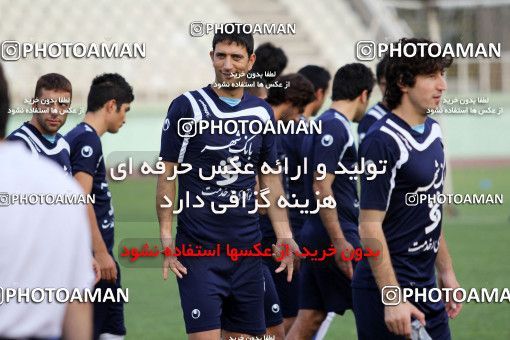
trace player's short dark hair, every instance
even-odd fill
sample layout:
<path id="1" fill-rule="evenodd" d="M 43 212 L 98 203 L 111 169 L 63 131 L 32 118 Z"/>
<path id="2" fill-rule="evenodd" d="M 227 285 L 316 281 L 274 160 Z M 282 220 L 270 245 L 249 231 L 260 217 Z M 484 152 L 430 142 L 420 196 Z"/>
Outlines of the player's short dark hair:
<path id="1" fill-rule="evenodd" d="M 0 63 L 0 139 L 4 139 L 6 132 L 6 128 L 8 119 L 9 99 L 7 82 L 4 76 L 2 65 Z"/>
<path id="2" fill-rule="evenodd" d="M 379 62 L 377 63 L 376 68 L 376 77 L 377 83 L 379 83 L 383 80 L 381 79 L 386 79 L 385 72 L 388 62 L 388 54 L 385 54 Z"/>
<path id="3" fill-rule="evenodd" d="M 304 107 L 315 99 L 313 84 L 303 76 L 296 73 L 281 76 L 277 79 L 277 83 L 281 83 L 284 86 L 280 87 L 269 87 L 268 94 L 266 100 L 270 105 L 278 105 L 290 101 L 292 105 L 297 107 L 302 110 Z M 288 81 L 290 85 L 285 89 L 284 87 Z"/>
<path id="4" fill-rule="evenodd" d="M 313 85 L 315 91 L 319 89 L 323 89 L 324 93 L 328 88 L 329 82 L 331 78 L 329 71 L 322 67 L 315 65 L 307 65 L 300 69 L 298 73 L 306 77 Z"/>
<path id="5" fill-rule="evenodd" d="M 106 73 L 98 76 L 94 79 L 90 88 L 87 100 L 87 112 L 94 112 L 102 108 L 107 101 L 114 99 L 116 100 L 117 110 L 119 110 L 122 104 L 131 103 L 134 99 L 133 91 L 132 88 L 122 76 L 116 73 Z"/>
<path id="6" fill-rule="evenodd" d="M 231 23 L 229 24 L 222 24 L 222 29 L 217 29 L 215 34 L 213 38 L 212 45 L 213 51 L 217 43 L 224 42 L 230 43 L 234 42 L 240 45 L 245 47 L 250 57 L 253 54 L 254 46 L 254 41 L 252 33 L 244 33 L 242 28 L 233 29 L 233 33 L 225 33 L 232 31 L 225 28 L 226 25 L 233 25 L 236 27 L 241 24 Z"/>
<path id="7" fill-rule="evenodd" d="M 421 47 L 416 50 L 421 51 L 422 45 L 424 54 L 416 53 L 412 57 L 406 56 L 402 53 L 400 56 L 394 55 L 388 58 L 388 63 L 386 67 L 386 88 L 385 97 L 389 108 L 394 109 L 401 103 L 402 93 L 400 86 L 407 86 L 412 87 L 415 83 L 417 75 L 425 75 L 441 71 L 448 67 L 452 64 L 453 60 L 451 56 L 441 56 L 438 50 L 441 46 L 432 45 L 430 48 L 433 55 L 440 55 L 437 57 L 433 57 L 428 53 L 429 47 L 432 42 L 426 39 L 409 38 L 402 38 L 397 42 L 392 44 L 400 44 L 400 50 L 404 52 L 405 46 L 411 43 Z"/>
<path id="8" fill-rule="evenodd" d="M 275 46 L 271 43 L 267 42 L 259 46 L 255 51 L 256 59 L 251 71 L 251 72 L 264 74 L 266 70 L 267 71 L 274 72 L 276 76 L 272 77 L 267 77 L 263 76 L 262 79 L 265 84 L 269 83 L 275 80 L 279 77 L 287 65 L 288 59 L 284 51 L 280 48 Z"/>
<path id="9" fill-rule="evenodd" d="M 70 81 L 64 76 L 60 74 L 56 73 L 50 73 L 42 76 L 37 80 L 34 96 L 34 98 L 38 98 L 41 95 L 42 89 L 51 90 L 58 90 L 68 92 L 72 95 L 72 86 Z"/>
<path id="10" fill-rule="evenodd" d="M 338 69 L 334 77 L 332 89 L 332 101 L 341 100 L 352 100 L 358 97 L 365 90 L 367 90 L 369 96 L 375 83 L 372 71 L 364 65 L 360 63 L 350 63 L 352 64 L 347 64 Z"/>

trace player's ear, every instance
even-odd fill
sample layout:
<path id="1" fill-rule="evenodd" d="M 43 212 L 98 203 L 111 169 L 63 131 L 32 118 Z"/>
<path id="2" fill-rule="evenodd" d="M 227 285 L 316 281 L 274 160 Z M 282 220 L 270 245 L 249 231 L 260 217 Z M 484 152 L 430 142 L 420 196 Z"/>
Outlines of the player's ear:
<path id="1" fill-rule="evenodd" d="M 248 71 L 252 71 L 251 70 L 254 64 L 256 59 L 256 55 L 253 53 L 249 56 L 248 61 Z"/>
<path id="2" fill-rule="evenodd" d="M 117 110 L 116 100 L 115 99 L 111 99 L 105 103 L 105 108 L 107 113 L 109 113 L 116 112 Z"/>
<path id="3" fill-rule="evenodd" d="M 363 90 L 360 96 L 360 100 L 362 104 L 366 104 L 368 101 L 368 90 L 364 89 L 366 90 Z"/>
<path id="4" fill-rule="evenodd" d="M 209 54 L 212 62 L 213 60 L 214 62 L 214 50 L 211 50 Z"/>

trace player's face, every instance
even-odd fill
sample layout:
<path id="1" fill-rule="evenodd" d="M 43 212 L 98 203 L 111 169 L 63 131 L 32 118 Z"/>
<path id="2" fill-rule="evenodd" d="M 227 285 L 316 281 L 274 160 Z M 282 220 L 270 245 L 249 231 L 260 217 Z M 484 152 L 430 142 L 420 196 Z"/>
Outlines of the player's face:
<path id="1" fill-rule="evenodd" d="M 71 93 L 61 90 L 49 90 L 42 88 L 37 103 L 33 104 L 34 108 L 46 112 L 44 113 L 35 113 L 34 116 L 41 133 L 52 135 L 56 134 L 61 127 L 65 124 L 68 114 L 67 110 L 70 108 Z"/>
<path id="2" fill-rule="evenodd" d="M 281 116 L 277 119 L 287 122 L 292 120 L 296 121 L 298 120 L 300 115 L 303 111 L 303 110 L 304 109 L 294 105 L 290 102 L 284 104 L 285 106 L 284 111 L 283 109 Z"/>
<path id="3" fill-rule="evenodd" d="M 444 71 L 438 71 L 433 73 L 425 75 L 417 75 L 415 85 L 411 88 L 407 88 L 409 99 L 413 106 L 420 112 L 426 113 L 430 109 L 434 109 L 438 107 L 441 101 L 441 97 L 444 91 L 446 91 L 447 87 L 446 81 L 444 75 Z"/>
<path id="4" fill-rule="evenodd" d="M 213 65 L 215 71 L 216 83 L 235 83 L 246 80 L 246 76 L 239 78 L 231 75 L 233 74 L 240 74 L 244 73 L 246 75 L 251 69 L 255 60 L 255 55 L 248 56 L 247 48 L 234 42 L 220 42 L 216 44 L 214 51 L 209 52 Z"/>
<path id="5" fill-rule="evenodd" d="M 126 114 L 130 109 L 130 104 L 128 103 L 123 103 L 118 110 L 111 110 L 113 111 L 108 113 L 108 122 L 107 127 L 108 125 L 107 131 L 111 133 L 117 133 L 123 125 L 125 122 Z M 116 104 L 114 107 L 116 108 Z"/>

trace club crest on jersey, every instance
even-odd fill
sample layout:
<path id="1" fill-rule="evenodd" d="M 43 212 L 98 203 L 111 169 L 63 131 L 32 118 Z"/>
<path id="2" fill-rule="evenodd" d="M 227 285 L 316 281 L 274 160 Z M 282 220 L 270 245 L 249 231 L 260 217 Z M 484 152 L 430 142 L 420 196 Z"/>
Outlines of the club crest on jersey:
<path id="1" fill-rule="evenodd" d="M 81 151 L 81 155 L 86 158 L 92 156 L 93 152 L 92 146 L 86 145 L 82 147 Z"/>
<path id="2" fill-rule="evenodd" d="M 168 118 L 166 118 L 164 122 L 163 131 L 167 131 L 168 130 L 170 126 L 170 122 Z"/>
<path id="3" fill-rule="evenodd" d="M 321 140 L 321 144 L 325 147 L 329 147 L 333 143 L 334 139 L 332 135 L 328 134 L 327 134 L 323 136 Z"/>

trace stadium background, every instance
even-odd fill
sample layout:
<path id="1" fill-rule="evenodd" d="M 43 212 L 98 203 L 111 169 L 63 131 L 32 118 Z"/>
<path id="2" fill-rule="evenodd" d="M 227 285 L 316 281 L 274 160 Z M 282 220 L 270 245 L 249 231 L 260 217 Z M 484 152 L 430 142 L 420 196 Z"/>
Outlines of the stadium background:
<path id="1" fill-rule="evenodd" d="M 12 107 L 23 106 L 23 99 L 32 97 L 37 77 L 50 72 L 58 72 L 69 78 L 73 85 L 73 106 L 86 108 L 86 96 L 92 77 L 103 72 L 119 72 L 133 85 L 136 98 L 124 127 L 115 135 L 106 134 L 102 141 L 108 167 L 131 155 L 139 159 L 151 160 L 158 153 L 161 127 L 168 105 L 173 98 L 184 91 L 200 87 L 214 80 L 208 53 L 211 47 L 212 34 L 194 38 L 190 34 L 190 22 L 197 21 L 211 23 L 234 22 L 259 23 L 296 23 L 296 35 L 255 36 L 256 46 L 268 40 L 284 49 L 290 61 L 284 73 L 292 72 L 307 64 L 324 65 L 332 74 L 343 64 L 356 61 L 355 46 L 358 40 L 391 41 L 403 36 L 424 36 L 451 43 L 492 42 L 502 44 L 502 58 L 481 60 L 471 59 L 456 60 L 448 75 L 448 98 L 488 98 L 490 107 L 504 110 L 501 115 L 442 115 L 441 120 L 450 162 L 454 193 L 500 193 L 507 197 L 503 206 L 457 206 L 457 216 L 444 216 L 444 226 L 459 281 L 465 287 L 510 287 L 510 265 L 507 254 L 510 241 L 509 220 L 510 178 L 510 53 L 509 49 L 510 1 L 439 1 L 327 0 L 310 2 L 303 0 L 206 0 L 190 3 L 175 0 L 153 1 L 128 0 L 120 2 L 101 0 L 91 3 L 87 1 L 44 0 L 36 2 L 28 0 L 0 0 L 0 40 L 15 40 L 23 42 L 146 42 L 147 57 L 143 59 L 29 59 L 3 63 L 10 88 Z M 130 301 L 126 306 L 127 339 L 180 339 L 186 337 L 175 279 L 163 282 L 160 268 L 131 268 L 122 266 L 123 286 L 129 287 Z M 122 182 L 110 182 L 115 210 L 117 243 L 129 238 L 155 239 L 159 233 L 154 206 L 155 178 L 133 176 Z M 459 318 L 451 322 L 454 339 L 510 339 L 510 310 L 508 304 L 472 304 L 466 305 Z M 355 339 L 354 315 L 348 312 L 346 317 L 336 317 L 326 339 Z M 8 133 L 31 117 L 21 114 L 10 117 Z M 84 117 L 70 115 L 61 133 L 68 131 Z M 375 90 L 370 101 L 377 101 L 381 94 Z"/>

